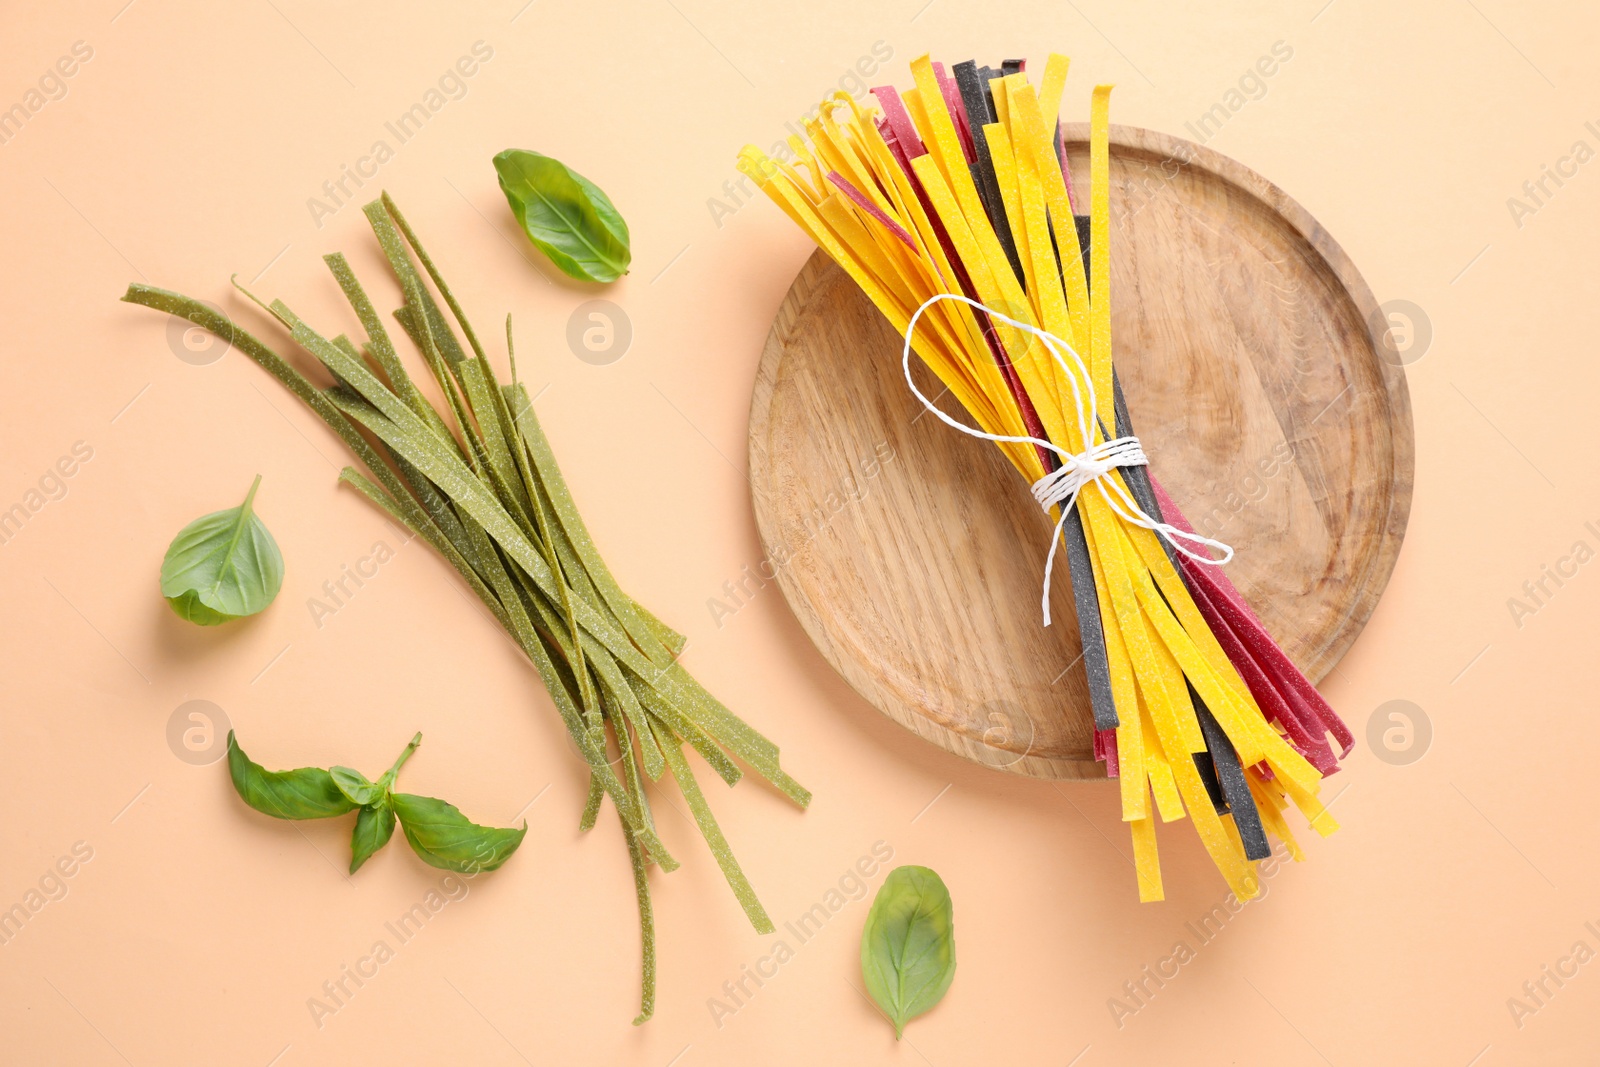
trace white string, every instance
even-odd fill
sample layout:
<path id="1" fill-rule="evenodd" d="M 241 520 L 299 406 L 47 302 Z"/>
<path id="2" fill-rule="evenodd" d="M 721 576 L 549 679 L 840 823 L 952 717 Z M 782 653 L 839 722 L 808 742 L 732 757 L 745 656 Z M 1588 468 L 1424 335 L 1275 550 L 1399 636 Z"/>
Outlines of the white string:
<path id="1" fill-rule="evenodd" d="M 904 335 L 903 368 L 905 379 L 913 394 L 941 421 L 967 435 L 994 442 L 1027 443 L 1057 454 L 1062 465 L 1033 484 L 1032 493 L 1047 514 L 1053 506 L 1061 508 L 1045 566 L 1042 602 L 1044 625 L 1051 625 L 1049 595 L 1054 560 L 1065 523 L 1083 488 L 1093 483 L 1114 513 L 1130 524 L 1158 533 L 1177 551 L 1199 563 L 1217 566 L 1231 561 L 1234 550 L 1226 544 L 1157 520 L 1142 510 L 1119 479 L 1104 477 L 1118 467 L 1147 465 L 1148 460 L 1136 436 L 1127 436 L 1100 442 L 1075 455 L 1052 442 L 1028 436 L 995 435 L 969 427 L 947 416 L 917 388 L 911 373 L 912 340 L 918 319 L 936 302 L 954 299 L 1041 340 L 1061 367 L 1073 393 L 1075 410 L 1082 441 L 1093 442 L 1092 428 L 1099 426 L 1096 397 L 1089 371 L 1076 351 L 1055 335 L 999 313 L 961 294 L 939 293 L 923 303 L 911 318 Z M 1185 542 L 1222 552 L 1220 559 L 1191 549 Z M 1070 356 L 1079 373 L 1075 376 L 1063 358 L 1063 352 Z"/>

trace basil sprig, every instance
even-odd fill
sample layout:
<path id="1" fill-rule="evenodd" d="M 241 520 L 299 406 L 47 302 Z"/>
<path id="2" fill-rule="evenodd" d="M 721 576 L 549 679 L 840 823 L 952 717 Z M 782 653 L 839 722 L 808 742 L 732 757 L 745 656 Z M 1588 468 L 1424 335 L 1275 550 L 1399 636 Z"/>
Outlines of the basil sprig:
<path id="1" fill-rule="evenodd" d="M 861 965 L 868 992 L 894 1025 L 898 1041 L 907 1022 L 933 1008 L 942 998 L 952 982 L 956 966 L 951 895 L 939 875 L 927 867 L 902 865 L 890 873 L 874 899 L 861 938 Z"/>
<path id="2" fill-rule="evenodd" d="M 352 837 L 352 874 L 391 839 L 397 820 L 416 854 L 428 865 L 470 875 L 499 868 L 519 846 L 528 828 L 506 829 L 481 826 L 469 820 L 453 805 L 434 798 L 394 792 L 393 785 L 401 767 L 422 742 L 418 732 L 387 772 L 374 782 L 350 767 L 337 766 L 327 769 L 308 767 L 287 771 L 269 771 L 248 758 L 230 730 L 228 742 L 229 770 L 235 789 L 248 806 L 274 817 L 291 820 L 329 818 L 359 809 Z"/>
<path id="3" fill-rule="evenodd" d="M 628 225 L 604 192 L 587 179 L 555 159 L 533 151 L 509 149 L 495 156 L 493 162 L 502 189 L 518 222 L 532 242 L 564 273 L 580 280 L 610 282 L 625 274 L 632 258 Z"/>
<path id="4" fill-rule="evenodd" d="M 178 615 L 199 625 L 214 625 L 263 611 L 277 595 L 283 582 L 284 562 L 274 538 L 252 507 L 262 477 L 258 475 L 240 506 L 208 514 L 188 524 L 174 538 L 161 565 L 161 592 Z"/>

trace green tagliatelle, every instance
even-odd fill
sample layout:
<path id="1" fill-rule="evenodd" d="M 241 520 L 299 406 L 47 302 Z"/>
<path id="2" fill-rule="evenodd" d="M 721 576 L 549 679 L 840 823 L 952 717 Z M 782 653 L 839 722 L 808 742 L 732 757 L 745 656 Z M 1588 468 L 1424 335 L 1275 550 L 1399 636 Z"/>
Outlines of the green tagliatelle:
<path id="1" fill-rule="evenodd" d="M 772 923 L 735 859 L 682 749 L 692 747 L 729 786 L 743 777 L 737 759 L 803 808 L 811 795 L 779 766 L 779 749 L 699 685 L 677 660 L 686 640 L 628 596 L 599 557 L 511 360 L 512 381 L 500 381 L 456 298 L 388 195 L 364 209 L 405 297 L 394 316 L 418 349 L 445 403 L 430 404 L 400 360 L 387 328 L 342 255 L 324 259 L 368 335 L 363 343 L 320 334 L 279 300 L 263 306 L 334 376 L 334 386 L 321 390 L 225 315 L 181 294 L 134 283 L 123 299 L 182 317 L 229 340 L 310 407 L 349 446 L 366 471 L 345 467 L 340 477 L 437 550 L 457 571 L 534 665 L 592 778 L 579 826 L 591 829 L 607 796 L 618 810 L 633 869 L 644 946 L 640 1024 L 653 1012 L 656 956 L 647 865 L 670 871 L 679 866 L 657 833 L 645 784 L 671 774 L 743 910 L 757 931 L 772 931 Z M 397 818 L 410 843 L 427 862 L 463 862 L 456 837 L 471 825 L 448 805 L 386 792 L 361 811 L 353 844 L 358 863 L 388 839 Z M 364 778 L 328 778 L 339 800 L 355 805 L 339 786 L 365 798 Z M 626 266 L 626 227 L 621 225 L 622 259 L 606 253 L 619 274 Z M 430 283 L 454 321 L 453 327 L 429 287 Z"/>

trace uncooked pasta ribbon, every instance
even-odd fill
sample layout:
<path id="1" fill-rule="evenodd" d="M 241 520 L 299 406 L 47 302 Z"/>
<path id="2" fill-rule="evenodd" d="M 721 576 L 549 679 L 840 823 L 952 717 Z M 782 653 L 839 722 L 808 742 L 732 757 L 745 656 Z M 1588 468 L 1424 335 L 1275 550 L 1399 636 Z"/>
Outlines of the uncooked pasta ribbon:
<path id="1" fill-rule="evenodd" d="M 1223 877 L 1240 901 L 1255 897 L 1260 884 L 1253 865 L 1270 854 L 1269 833 L 1302 858 L 1285 814 L 1292 805 L 1323 836 L 1338 828 L 1316 795 L 1353 743 L 1349 730 L 1271 638 L 1218 565 L 1232 553 L 1195 532 L 1157 480 L 1131 425 L 1113 361 L 1109 85 L 1091 91 L 1087 217 L 1074 211 L 1077 194 L 1057 120 L 1069 60 L 1052 54 L 1036 87 L 1017 60 L 997 70 L 966 61 L 948 71 L 925 56 L 912 63 L 914 89 L 875 88 L 876 110 L 835 92 L 776 159 L 749 145 L 740 154 L 740 168 L 853 279 L 907 342 L 905 361 L 913 350 L 968 413 L 972 427 L 939 417 L 1000 447 L 1056 522 L 1049 560 L 1061 549 L 1070 571 L 1095 722 L 1095 755 L 1119 781 L 1122 817 L 1130 826 L 1140 900 L 1164 898 L 1154 824 L 1189 818 Z"/>

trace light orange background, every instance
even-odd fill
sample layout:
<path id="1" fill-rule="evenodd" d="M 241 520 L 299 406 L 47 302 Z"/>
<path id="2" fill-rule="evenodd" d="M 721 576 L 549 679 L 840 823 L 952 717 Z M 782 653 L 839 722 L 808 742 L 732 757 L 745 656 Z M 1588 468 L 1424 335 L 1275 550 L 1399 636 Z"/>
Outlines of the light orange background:
<path id="1" fill-rule="evenodd" d="M 20 502 L 78 441 L 93 454 L 0 550 L 5 629 L 0 675 L 0 910 L 54 893 L 0 948 L 0 1060 L 20 1064 L 628 1063 L 1191 1064 L 1594 1064 L 1600 964 L 1591 961 L 1519 1020 L 1506 1003 L 1600 928 L 1593 812 L 1600 565 L 1586 565 L 1517 625 L 1507 601 L 1583 542 L 1600 549 L 1595 407 L 1600 163 L 1587 163 L 1517 224 L 1506 201 L 1583 141 L 1600 150 L 1600 23 L 1590 5 L 1475 0 L 1172 4 L 824 0 L 785 6 L 690 0 L 582 4 L 504 0 L 464 13 L 441 5 L 102 0 L 8 8 L 0 36 L 0 108 L 16 103 L 80 40 L 93 54 L 0 150 L 0 508 Z M 744 473 L 748 393 L 771 314 L 810 248 L 773 206 L 726 200 L 742 143 L 768 143 L 878 45 L 893 57 L 870 81 L 907 84 L 909 59 L 1073 55 L 1067 117 L 1082 119 L 1090 83 L 1116 81 L 1115 120 L 1181 134 L 1281 40 L 1294 55 L 1209 143 L 1281 184 L 1342 242 L 1378 296 L 1423 308 L 1433 341 L 1408 370 L 1418 449 L 1411 529 L 1387 595 L 1325 691 L 1364 743 L 1327 790 L 1344 825 L 1203 946 L 1190 930 L 1226 893 L 1186 823 L 1162 833 L 1168 901 L 1139 906 L 1114 789 L 1023 780 L 961 763 L 880 718 L 827 669 L 772 586 L 717 627 L 707 603 L 760 556 Z M 690 669 L 783 748 L 785 763 L 817 796 L 804 815 L 755 782 L 710 796 L 779 929 L 818 902 L 876 842 L 942 873 L 955 898 L 960 967 L 948 997 L 898 1044 L 862 994 L 856 952 L 867 901 L 850 901 L 730 1018 L 707 1007 L 777 940 L 752 933 L 673 795 L 658 797 L 659 817 L 685 868 L 655 880 L 661 963 L 658 1017 L 634 1030 L 638 944 L 628 868 L 612 811 L 589 837 L 576 832 L 586 778 L 536 677 L 442 562 L 334 480 L 342 446 L 265 374 L 235 353 L 203 366 L 176 358 L 163 317 L 115 301 L 134 278 L 199 295 L 261 325 L 226 282 L 231 273 L 331 330 L 355 327 L 317 258 L 344 249 L 391 308 L 395 299 L 357 206 L 315 222 L 306 201 L 357 159 L 478 40 L 494 55 L 366 187 L 393 191 L 488 336 L 507 309 L 521 321 L 522 371 L 601 548 L 628 590 L 690 636 Z M 348 820 L 292 828 L 246 810 L 218 764 L 186 764 L 166 739 L 175 708 L 213 701 L 269 767 L 342 762 L 378 772 L 416 729 L 427 737 L 401 782 L 499 824 L 526 808 L 527 842 L 505 869 L 472 881 L 320 1028 L 306 1005 L 441 881 L 398 842 L 346 878 Z M 602 294 L 558 279 L 515 230 L 489 162 L 512 145 L 563 158 L 610 192 L 634 231 L 634 272 Z M 212 631 L 180 623 L 157 596 L 157 570 L 169 538 L 190 518 L 235 503 L 259 471 L 258 507 L 288 559 L 283 594 L 263 617 Z M 578 360 L 564 340 L 569 315 L 598 294 L 624 306 L 635 334 L 625 358 L 603 367 Z M 1431 748 L 1409 766 L 1379 761 L 1363 741 L 1376 708 L 1412 700 L 1432 724 Z M 307 601 L 382 541 L 396 554 L 319 627 Z M 1116 1019 L 1109 1002 L 1184 940 L 1195 955 L 1136 1012 Z M 59 884 L 46 876 L 75 846 L 93 856 Z"/>

